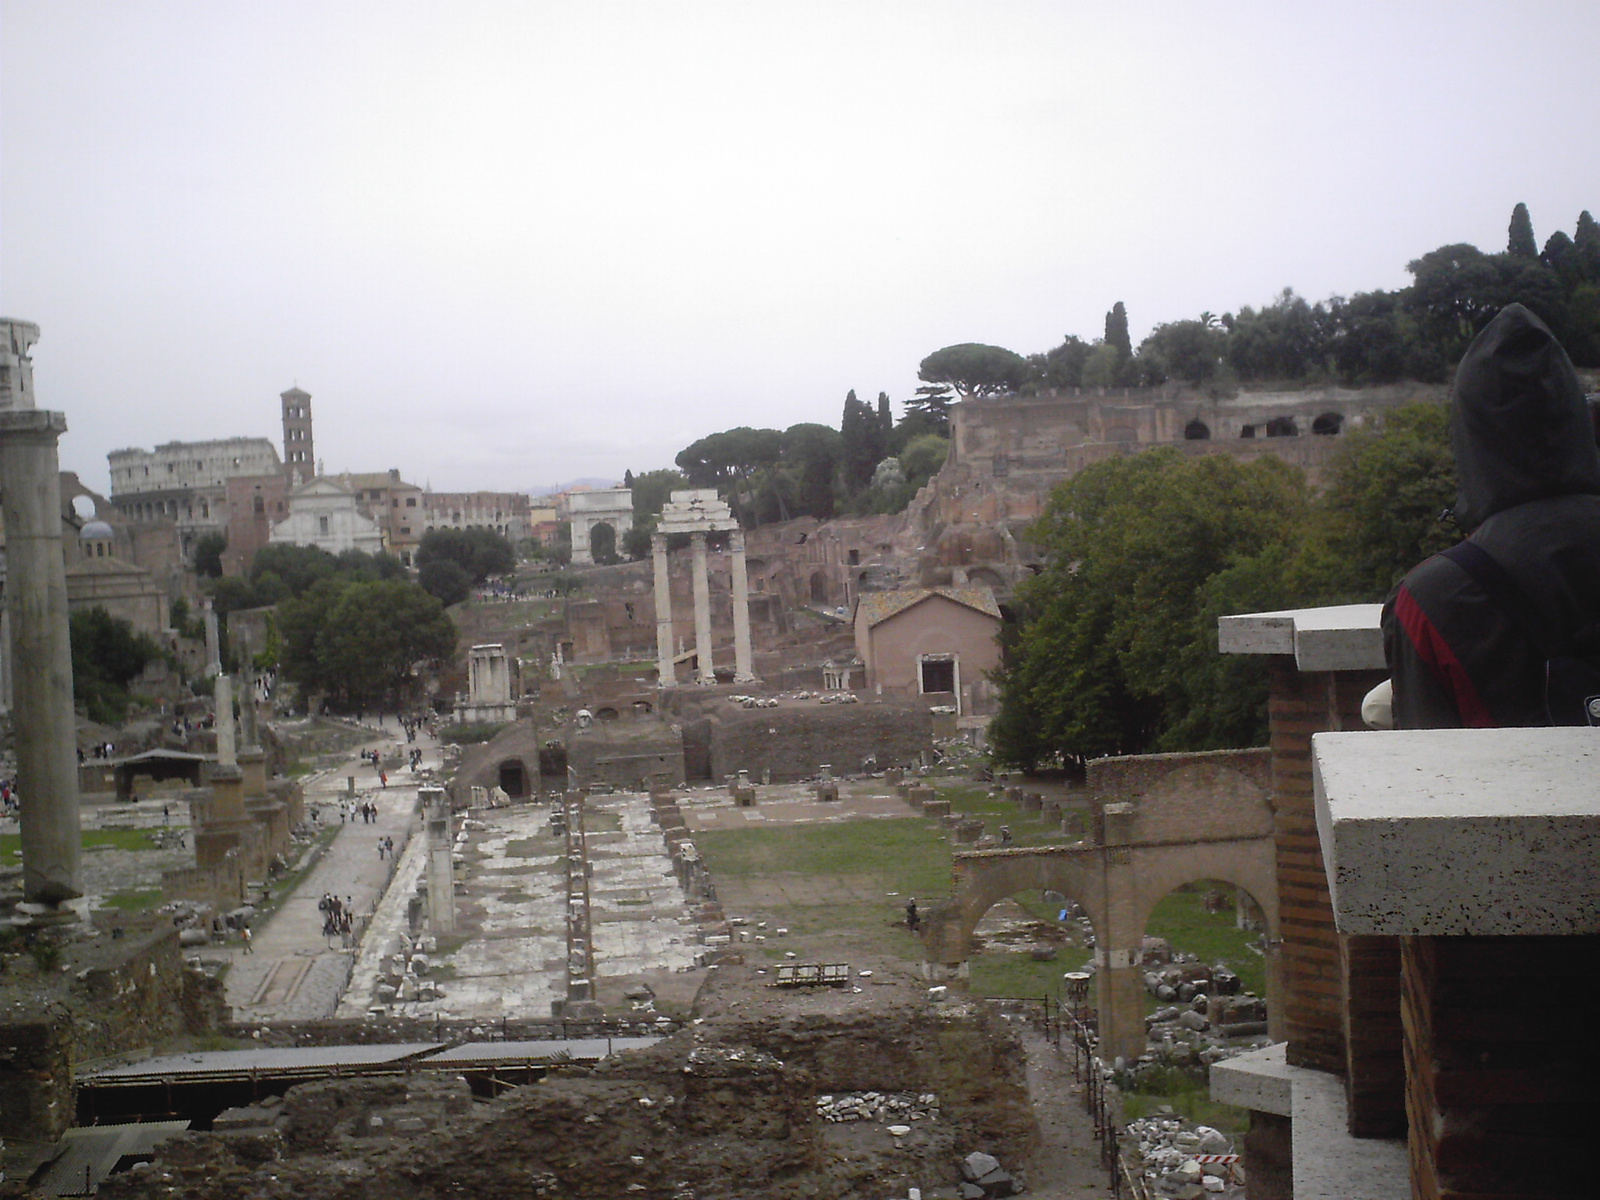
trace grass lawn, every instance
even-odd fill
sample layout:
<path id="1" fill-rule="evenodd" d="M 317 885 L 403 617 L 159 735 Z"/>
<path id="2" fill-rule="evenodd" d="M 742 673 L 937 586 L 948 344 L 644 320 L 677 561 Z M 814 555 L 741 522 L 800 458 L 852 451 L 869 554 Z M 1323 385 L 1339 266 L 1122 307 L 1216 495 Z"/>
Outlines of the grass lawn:
<path id="1" fill-rule="evenodd" d="M 923 906 L 951 891 L 950 849 L 936 823 L 913 817 L 747 830 L 703 831 L 694 836 L 695 846 L 709 864 L 721 898 L 730 915 L 748 916 L 788 930 L 788 937 L 751 945 L 752 954 L 780 958 L 789 949 L 810 960 L 845 959 L 855 952 L 913 959 L 921 957 L 921 944 L 904 928 L 904 900 L 915 895 Z"/>
<path id="2" fill-rule="evenodd" d="M 111 847 L 119 850 L 136 851 L 159 849 L 151 836 L 152 831 L 144 829 L 83 830 L 81 845 L 86 850 L 101 847 Z M 21 853 L 21 834 L 0 834 L 0 857 L 11 858 Z"/>
<path id="3" fill-rule="evenodd" d="M 1025 813 L 1001 794 L 992 794 L 988 785 L 964 783 L 956 784 L 933 784 L 936 796 L 951 803 L 951 811 L 986 821 L 985 833 L 997 834 L 1002 825 L 1011 829 L 1014 845 L 1025 846 L 1067 844 L 1078 840 L 1079 834 L 1064 830 L 1058 821 L 1046 826 L 1037 812 Z"/>
<path id="4" fill-rule="evenodd" d="M 1175 950 L 1192 953 L 1208 964 L 1225 963 L 1241 980 L 1243 990 L 1265 996 L 1266 980 L 1264 957 L 1249 947 L 1260 940 L 1261 933 L 1236 929 L 1232 887 L 1224 883 L 1190 884 L 1187 890 L 1174 891 L 1156 905 L 1146 931 L 1149 935 L 1165 938 Z M 1204 893 L 1213 889 L 1222 892 L 1226 899 L 1222 912 L 1207 913 L 1204 908 Z"/>
<path id="5" fill-rule="evenodd" d="M 854 952 L 917 960 L 923 947 L 904 927 L 904 897 L 915 895 L 923 905 L 950 893 L 952 850 L 937 821 L 914 817 L 697 833 L 694 842 L 709 866 L 727 912 L 768 922 L 767 941 L 745 945 L 751 961 L 780 960 L 788 950 L 809 961 L 849 961 Z M 1223 883 L 1199 882 L 1169 894 L 1155 907 L 1145 932 L 1209 963 L 1224 962 L 1241 978 L 1243 989 L 1265 994 L 1264 960 L 1248 947 L 1260 934 L 1236 929 L 1232 889 Z M 1084 967 L 1092 953 L 1077 943 L 1075 922 L 1072 940 L 1058 946 L 1055 959 L 1037 962 L 1029 950 L 993 949 L 971 958 L 969 987 L 978 996 L 1030 999 L 1059 995 L 1062 974 Z M 1165 1105 L 1187 1119 L 1238 1135 L 1248 1122 L 1245 1112 L 1211 1101 L 1201 1074 L 1170 1069 L 1153 1073 L 1122 1098 L 1124 1120 L 1157 1112 Z M 946 784 L 936 789 L 958 811 L 984 819 L 992 830 L 1006 823 L 1019 845 L 1063 844 L 1071 839 L 977 784 Z M 1035 890 L 1011 898 L 1039 921 L 1055 923 L 1060 911 Z M 1204 897 L 1210 889 L 1224 893 L 1222 912 L 1205 912 Z"/>
<path id="6" fill-rule="evenodd" d="M 165 899 L 161 888 L 123 891 L 105 896 L 100 903 L 101 908 L 118 910 L 126 912 L 142 912 L 158 906 Z"/>

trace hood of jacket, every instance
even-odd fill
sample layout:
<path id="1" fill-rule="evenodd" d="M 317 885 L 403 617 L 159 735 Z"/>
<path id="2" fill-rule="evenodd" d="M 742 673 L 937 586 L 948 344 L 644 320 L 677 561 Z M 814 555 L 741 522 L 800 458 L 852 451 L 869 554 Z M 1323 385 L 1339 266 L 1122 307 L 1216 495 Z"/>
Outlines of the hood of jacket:
<path id="1" fill-rule="evenodd" d="M 1523 305 L 1513 303 L 1502 310 L 1474 340 L 1460 363 L 1452 389 L 1450 430 L 1458 477 L 1457 522 L 1469 532 L 1495 513 L 1537 499 L 1581 493 L 1600 494 L 1600 458 L 1592 419 L 1570 359 L 1543 322 Z"/>

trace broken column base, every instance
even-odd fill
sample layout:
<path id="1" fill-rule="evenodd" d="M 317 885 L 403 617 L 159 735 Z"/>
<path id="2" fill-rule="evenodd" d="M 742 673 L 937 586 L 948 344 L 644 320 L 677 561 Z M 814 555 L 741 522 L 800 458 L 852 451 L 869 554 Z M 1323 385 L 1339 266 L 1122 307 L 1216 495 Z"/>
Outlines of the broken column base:
<path id="1" fill-rule="evenodd" d="M 36 902 L 23 901 L 15 905 L 10 921 L 11 927 L 25 930 L 52 931 L 64 931 L 80 922 L 82 916 L 67 904 L 53 905 Z"/>

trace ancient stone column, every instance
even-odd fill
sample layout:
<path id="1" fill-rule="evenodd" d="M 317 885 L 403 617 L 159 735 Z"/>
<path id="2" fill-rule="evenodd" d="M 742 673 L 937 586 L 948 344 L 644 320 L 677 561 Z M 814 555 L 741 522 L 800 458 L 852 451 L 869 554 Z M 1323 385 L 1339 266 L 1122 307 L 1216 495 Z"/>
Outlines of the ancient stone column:
<path id="1" fill-rule="evenodd" d="M 7 535 L 6 607 L 9 616 L 18 786 L 23 803 L 21 826 L 24 902 L 18 909 L 22 920 L 45 924 L 77 920 L 65 903 L 81 895 L 80 863 L 81 841 L 70 647 L 63 552 L 57 440 L 66 427 L 64 414 L 29 407 L 0 409 L 0 496 Z M 0 330 L 12 341 L 18 323 L 0 322 Z M 25 361 L 25 348 L 11 359 Z"/>
<path id="2" fill-rule="evenodd" d="M 214 682 L 214 721 L 219 767 L 232 768 L 237 767 L 237 745 L 233 713 L 233 690 L 231 677 L 219 673 Z"/>
<path id="3" fill-rule="evenodd" d="M 425 786 L 418 789 L 423 811 L 427 840 L 427 886 L 430 932 L 436 936 L 454 932 L 456 927 L 454 897 L 452 816 L 449 799 L 443 788 Z"/>
<path id="4" fill-rule="evenodd" d="M 730 532 L 732 593 L 735 660 L 735 682 L 751 683 L 756 681 L 753 671 L 749 611 L 748 585 L 744 536 L 742 529 Z"/>
<path id="5" fill-rule="evenodd" d="M 218 619 L 211 600 L 208 598 L 203 601 L 203 617 L 206 652 L 206 675 L 216 675 L 221 673 L 220 642 Z"/>
<path id="6" fill-rule="evenodd" d="M 703 684 L 714 683 L 711 617 L 707 557 L 707 534 L 701 530 L 690 534 L 693 554 L 693 591 L 698 681 Z"/>
<path id="7" fill-rule="evenodd" d="M 664 534 L 656 533 L 651 536 L 652 557 L 654 572 L 654 595 L 658 665 L 658 685 L 662 687 L 676 686 L 673 647 L 673 635 L 667 539 Z"/>
<path id="8" fill-rule="evenodd" d="M 11 656 L 10 645 L 11 641 L 9 617 L 3 607 L 0 607 L 0 713 L 8 712 L 13 705 Z"/>

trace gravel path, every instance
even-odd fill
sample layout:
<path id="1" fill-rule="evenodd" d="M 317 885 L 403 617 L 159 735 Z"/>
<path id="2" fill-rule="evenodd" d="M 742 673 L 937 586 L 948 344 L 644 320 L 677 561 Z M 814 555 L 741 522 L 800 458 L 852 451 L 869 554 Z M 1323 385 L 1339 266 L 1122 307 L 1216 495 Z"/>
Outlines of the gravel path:
<path id="1" fill-rule="evenodd" d="M 378 838 L 393 837 L 398 860 L 417 825 L 417 789 L 420 777 L 398 767 L 389 771 L 389 787 L 380 787 L 376 770 L 358 758 L 310 777 L 305 788 L 307 809 L 321 807 L 324 824 L 340 822 L 339 804 L 346 799 L 346 779 L 353 775 L 357 781 L 355 802 L 372 801 L 378 809 L 376 822 L 345 821 L 329 847 L 293 893 L 283 899 L 269 919 L 253 931 L 252 953 L 246 954 L 239 943 L 230 944 L 231 965 L 226 980 L 227 999 L 237 1021 L 301 1020 L 333 1016 L 350 978 L 354 950 L 344 948 L 341 938 L 322 934 L 324 917 L 317 904 L 326 893 L 348 898 L 355 914 L 371 915 L 389 884 L 395 861 L 377 855 Z M 438 744 L 419 731 L 424 767 L 438 767 Z M 371 742 L 367 748 L 388 751 L 404 741 L 402 736 Z"/>
<path id="2" fill-rule="evenodd" d="M 1027 1196 L 1035 1200 L 1092 1200 L 1111 1196 L 1107 1171 L 1100 1165 L 1093 1123 L 1084 1106 L 1082 1092 L 1073 1075 L 1070 1051 L 1060 1050 L 1031 1026 L 1021 1035 L 1026 1053 L 1028 1088 L 1041 1134 L 1041 1148 L 1026 1165 Z"/>

